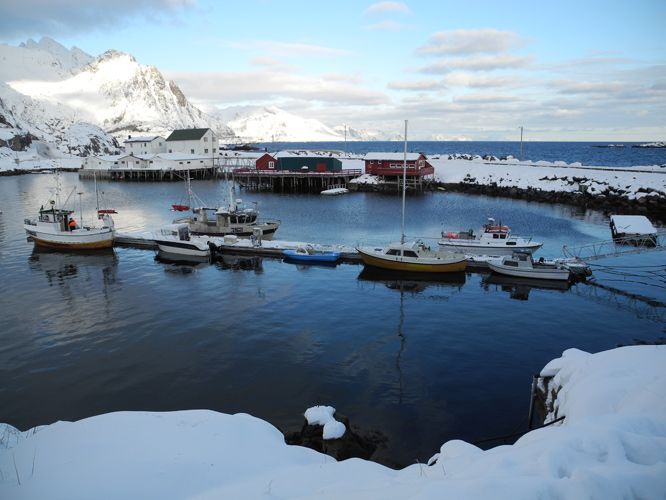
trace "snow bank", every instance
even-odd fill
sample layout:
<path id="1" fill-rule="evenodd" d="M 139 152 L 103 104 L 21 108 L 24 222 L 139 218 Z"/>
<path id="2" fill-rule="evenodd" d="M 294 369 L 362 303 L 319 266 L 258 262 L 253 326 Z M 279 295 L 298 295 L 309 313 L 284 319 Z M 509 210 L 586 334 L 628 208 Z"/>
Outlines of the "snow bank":
<path id="1" fill-rule="evenodd" d="M 356 458 L 340 462 L 307 448 L 286 445 L 282 434 L 270 424 L 245 414 L 229 415 L 203 410 L 161 413 L 121 412 L 89 418 L 73 423 L 59 422 L 35 431 L 19 432 L 10 426 L 0 426 L 0 499 L 115 499 L 119 498 L 202 499 L 236 498 L 399 499 L 451 498 L 508 500 L 559 499 L 654 499 L 666 497 L 666 346 L 632 346 L 594 354 L 571 349 L 542 369 L 542 375 L 552 376 L 551 387 L 560 389 L 553 404 L 557 414 L 566 416 L 563 422 L 530 432 L 512 446 L 501 446 L 485 451 L 456 439 L 445 443 L 428 465 L 416 464 L 398 471 Z M 335 410 L 330 407 L 316 407 L 305 412 L 309 421 L 328 422 Z"/>

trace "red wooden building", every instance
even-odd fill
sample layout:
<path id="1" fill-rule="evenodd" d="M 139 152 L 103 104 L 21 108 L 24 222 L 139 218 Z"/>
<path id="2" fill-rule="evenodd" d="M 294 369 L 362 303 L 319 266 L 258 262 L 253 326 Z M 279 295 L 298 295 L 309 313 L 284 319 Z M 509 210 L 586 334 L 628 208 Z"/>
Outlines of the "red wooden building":
<path id="1" fill-rule="evenodd" d="M 368 153 L 364 156 L 365 168 L 365 174 L 379 175 L 387 177 L 398 177 L 403 175 L 403 166 L 405 158 L 405 152 L 401 153 Z M 406 158 L 406 171 L 407 176 L 412 177 L 416 176 L 421 177 L 434 174 L 434 168 L 429 164 L 425 155 L 421 153 L 407 153 Z"/>

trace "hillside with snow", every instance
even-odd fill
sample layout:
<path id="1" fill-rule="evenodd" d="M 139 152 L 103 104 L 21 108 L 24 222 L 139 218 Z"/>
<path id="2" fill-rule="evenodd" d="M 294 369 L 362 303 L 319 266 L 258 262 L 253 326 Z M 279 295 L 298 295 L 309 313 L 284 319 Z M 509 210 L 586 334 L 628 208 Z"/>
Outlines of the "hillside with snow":
<path id="1" fill-rule="evenodd" d="M 92 57 L 74 46 L 70 51 L 50 38 L 43 38 L 38 42 L 31 40 L 17 48 L 0 44 L 0 141 L 7 143 L 14 137 L 29 134 L 46 142 L 53 143 L 63 152 L 72 151 L 72 136 L 81 138 L 81 133 L 69 129 L 81 125 L 100 132 L 94 142 L 113 143 L 113 137 L 122 138 L 131 133 L 147 133 L 166 136 L 175 129 L 194 127 L 211 128 L 221 137 L 233 137 L 233 133 L 227 126 L 190 104 L 175 82 L 165 80 L 157 68 L 138 64 L 132 56 L 111 49 L 98 57 Z M 80 150 L 91 149 L 95 147 L 78 144 Z"/>

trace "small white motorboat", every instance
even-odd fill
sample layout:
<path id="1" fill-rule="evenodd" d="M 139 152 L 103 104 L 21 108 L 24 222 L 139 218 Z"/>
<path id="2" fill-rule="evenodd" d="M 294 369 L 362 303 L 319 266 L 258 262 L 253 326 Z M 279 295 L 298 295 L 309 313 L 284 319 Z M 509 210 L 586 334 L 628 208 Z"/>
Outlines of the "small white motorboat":
<path id="1" fill-rule="evenodd" d="M 210 257 L 211 251 L 208 239 L 204 239 L 199 237 L 190 235 L 188 224 L 174 224 L 163 227 L 153 234 L 153 239 L 160 252 L 167 254 L 185 257 Z"/>
<path id="2" fill-rule="evenodd" d="M 508 226 L 502 225 L 501 220 L 498 225 L 493 218 L 488 218 L 488 223 L 483 225 L 479 232 L 475 234 L 472 228 L 468 231 L 454 232 L 450 231 L 442 232 L 442 238 L 439 242 L 440 246 L 461 251 L 466 254 L 477 255 L 499 256 L 510 255 L 516 250 L 532 253 L 541 247 L 543 243 L 532 241 L 532 237 L 513 235 Z"/>
<path id="3" fill-rule="evenodd" d="M 567 281 L 571 279 L 571 271 L 563 264 L 545 260 L 541 258 L 535 262 L 531 253 L 516 251 L 510 256 L 506 256 L 499 260 L 488 260 L 488 267 L 494 272 L 506 275 L 525 278 Z"/>

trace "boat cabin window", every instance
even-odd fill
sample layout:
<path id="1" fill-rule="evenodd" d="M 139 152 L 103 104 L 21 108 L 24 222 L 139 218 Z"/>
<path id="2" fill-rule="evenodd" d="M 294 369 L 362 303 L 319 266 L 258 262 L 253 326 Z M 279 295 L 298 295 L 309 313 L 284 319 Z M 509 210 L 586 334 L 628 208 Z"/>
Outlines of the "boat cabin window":
<path id="1" fill-rule="evenodd" d="M 503 263 L 507 266 L 512 267 L 518 267 L 518 263 L 519 262 L 508 260 Z"/>
<path id="2" fill-rule="evenodd" d="M 401 255 L 400 250 L 394 249 L 390 249 L 386 252 L 387 254 L 388 255 L 399 256 Z"/>
<path id="3" fill-rule="evenodd" d="M 411 250 L 405 250 L 404 252 L 404 256 L 406 257 L 417 258 L 417 253 Z"/>
<path id="4" fill-rule="evenodd" d="M 496 239 L 506 239 L 506 234 L 493 234 L 493 238 Z"/>

